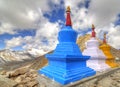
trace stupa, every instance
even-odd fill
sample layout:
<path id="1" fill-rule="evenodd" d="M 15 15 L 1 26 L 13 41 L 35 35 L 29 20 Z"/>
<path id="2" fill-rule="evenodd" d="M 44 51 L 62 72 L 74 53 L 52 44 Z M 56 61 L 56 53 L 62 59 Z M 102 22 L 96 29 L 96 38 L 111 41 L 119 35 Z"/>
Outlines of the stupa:
<path id="1" fill-rule="evenodd" d="M 89 39 L 86 43 L 86 48 L 83 52 L 82 54 L 85 55 L 90 56 L 92 57 L 88 60 L 87 61 L 87 66 L 95 70 L 96 71 L 101 71 L 99 72 L 106 70 L 110 68 L 105 62 L 106 58 L 103 52 L 101 52 L 103 51 L 99 49 L 99 43 L 97 39 L 96 38 L 96 34 L 94 25 L 92 25 L 92 34 L 90 40 Z"/>
<path id="2" fill-rule="evenodd" d="M 103 43 L 100 47 L 100 48 L 103 52 L 107 58 L 106 60 L 106 64 L 107 64 L 112 68 L 119 66 L 118 65 L 115 61 L 115 57 L 112 55 L 110 49 L 111 51 L 111 49 L 110 45 L 107 44 L 106 37 L 106 32 L 104 35 Z"/>
<path id="3" fill-rule="evenodd" d="M 74 82 L 83 78 L 94 75 L 96 72 L 92 69 L 86 66 L 86 60 L 87 60 L 91 57 L 87 56 L 83 56 L 77 44 L 76 43 L 77 36 L 77 32 L 73 30 L 72 25 L 71 19 L 70 16 L 70 8 L 68 5 L 67 9 L 66 14 L 67 12 L 66 25 L 66 26 L 60 30 L 59 34 L 58 35 L 58 39 L 59 43 L 58 43 L 56 48 L 52 54 L 47 54 L 46 57 L 48 60 L 48 65 L 44 67 L 41 70 L 37 71 L 41 74 L 45 74 L 44 75 L 51 79 L 54 79 L 54 81 L 58 82 L 63 85 L 68 84 L 72 82 Z"/>

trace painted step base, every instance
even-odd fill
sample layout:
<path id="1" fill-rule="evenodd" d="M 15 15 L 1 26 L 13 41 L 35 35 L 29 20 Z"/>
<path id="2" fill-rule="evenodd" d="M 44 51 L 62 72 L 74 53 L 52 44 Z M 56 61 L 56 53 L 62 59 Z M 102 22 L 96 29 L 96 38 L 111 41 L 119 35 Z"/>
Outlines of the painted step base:
<path id="1" fill-rule="evenodd" d="M 88 60 L 87 62 L 87 66 L 88 66 L 96 71 L 102 72 L 111 68 L 110 66 L 105 63 L 105 60 L 95 59 L 97 60 Z"/>
<path id="2" fill-rule="evenodd" d="M 88 66 L 96 71 L 102 72 L 106 70 L 110 69 L 110 67 L 104 63 L 99 64 L 95 63 L 91 63 L 93 62 L 87 64 L 87 66 Z"/>
<path id="3" fill-rule="evenodd" d="M 88 60 L 87 61 L 87 66 L 95 70 L 96 71 L 102 72 L 103 71 L 107 70 L 111 68 L 108 64 L 105 63 L 106 59 L 106 58 L 103 52 L 97 47 L 96 48 L 94 47 L 90 47 L 92 48 L 88 48 L 83 51 L 83 55 L 87 55 L 88 57 L 88 55 L 92 57 Z"/>
<path id="4" fill-rule="evenodd" d="M 112 68 L 118 67 L 118 64 L 113 60 L 106 60 L 106 64 L 107 64 Z"/>
<path id="5" fill-rule="evenodd" d="M 81 67 L 78 69 L 79 68 L 75 69 L 68 70 L 64 69 L 60 69 L 58 68 L 56 69 L 55 67 L 47 66 L 38 71 L 39 74 L 43 74 L 52 80 L 54 79 L 54 80 L 63 85 L 64 85 L 77 81 L 87 77 L 92 76 L 95 74 L 97 73 L 92 69 L 88 67 Z"/>

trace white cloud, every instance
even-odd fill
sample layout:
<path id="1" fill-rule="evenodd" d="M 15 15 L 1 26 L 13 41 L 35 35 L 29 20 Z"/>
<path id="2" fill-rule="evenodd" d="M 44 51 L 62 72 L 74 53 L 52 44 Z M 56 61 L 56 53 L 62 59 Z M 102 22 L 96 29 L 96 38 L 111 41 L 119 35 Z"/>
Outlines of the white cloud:
<path id="1" fill-rule="evenodd" d="M 45 54 L 46 53 L 43 49 L 39 49 L 31 48 L 32 49 L 28 49 L 28 52 L 33 55 L 33 56 L 38 57 Z"/>
<path id="2" fill-rule="evenodd" d="M 60 3 L 60 1 L 54 0 L 44 0 L 42 1 L 38 0 L 36 1 L 32 0 L 26 1 L 28 0 L 20 0 L 22 1 L 15 0 L 11 1 L 7 0 L 6 1 L 2 0 L 0 2 L 0 22 L 5 25 L 0 26 L 1 31 L 1 35 L 2 34 L 6 33 L 13 34 L 17 33 L 17 30 L 22 29 L 20 30 L 26 29 L 30 29 L 28 30 L 35 28 L 36 30 L 36 35 L 34 36 L 27 36 L 23 37 L 19 36 L 20 37 L 15 37 L 9 40 L 5 40 L 6 48 L 13 48 L 19 46 L 23 46 L 24 49 L 28 49 L 33 48 L 45 51 L 49 51 L 54 49 L 57 43 L 57 34 L 60 28 L 59 24 L 58 24 L 60 20 L 58 22 L 54 23 L 49 22 L 48 18 L 44 17 L 44 15 L 43 14 L 47 12 L 51 15 L 50 13 L 53 9 L 57 9 L 55 10 L 59 9 L 53 6 L 51 8 L 50 5 L 47 3 L 51 2 L 54 6 L 54 4 L 59 5 Z M 43 41 L 45 38 L 47 42 L 45 43 L 43 43 Z"/>
<path id="3" fill-rule="evenodd" d="M 107 38 L 108 36 L 108 43 L 112 46 L 118 49 L 120 49 L 120 26 L 116 26 L 118 27 L 112 27 L 108 33 Z"/>
<path id="4" fill-rule="evenodd" d="M 116 17 L 120 12 L 120 5 L 119 7 L 120 0 L 91 0 L 90 6 L 89 9 L 89 15 L 92 16 L 93 16 L 94 20 L 95 21 L 93 21 L 96 26 L 102 27 L 108 25 L 113 22 L 115 21 Z"/>
<path id="5" fill-rule="evenodd" d="M 41 1 L 39 0 L 35 1 L 33 0 L 29 0 L 29 2 L 26 0 L 19 0 L 21 1 L 15 0 L 10 1 L 8 0 L 1 0 L 0 3 L 0 22 L 2 22 L 2 26 L 0 26 L 1 32 L 1 34 L 5 33 L 5 32 L 13 34 L 17 31 L 14 29 L 22 29 L 26 28 L 29 29 L 36 28 L 36 34 L 34 37 L 30 36 L 22 37 L 17 37 L 6 41 L 6 48 L 9 47 L 9 48 L 24 44 L 25 42 L 26 44 L 22 47 L 26 49 L 33 48 L 43 50 L 49 50 L 47 51 L 54 49 L 57 43 L 57 35 L 60 28 L 59 22 L 53 23 L 49 22 L 48 18 L 46 18 L 42 15 L 46 12 L 48 12 L 50 16 L 51 15 L 50 12 L 54 9 L 59 9 L 59 7 L 49 6 L 48 3 L 51 2 L 51 3 L 59 5 L 60 4 L 60 0 L 45 0 Z M 90 26 L 91 28 L 91 24 L 95 24 L 96 28 L 96 32 L 98 37 L 102 38 L 103 32 L 108 32 L 108 43 L 117 48 L 119 48 L 118 39 L 119 36 L 116 30 L 115 30 L 117 27 L 114 28 L 114 24 L 113 23 L 116 19 L 117 14 L 120 13 L 120 5 L 119 7 L 120 0 L 91 0 L 90 5 L 90 6 L 88 9 L 84 7 L 84 6 L 80 8 L 79 5 L 81 3 L 85 4 L 85 0 L 64 0 L 65 4 L 64 7 L 66 8 L 69 4 L 71 7 L 71 13 L 73 28 L 78 31 L 82 31 L 87 30 Z M 48 42 L 44 43 L 43 44 L 43 40 L 45 40 Z M 115 38 L 113 34 L 113 32 L 116 36 Z M 7 29 L 8 27 L 8 30 L 4 30 L 2 29 Z M 17 41 L 19 41 L 17 43 L 13 43 Z"/>
<path id="6" fill-rule="evenodd" d="M 42 24 L 44 25 L 40 27 L 37 31 L 35 36 L 34 37 L 30 36 L 21 37 L 21 36 L 15 38 L 15 37 L 9 40 L 7 40 L 5 41 L 6 45 L 6 48 L 10 48 L 9 49 L 14 47 L 23 45 L 24 50 L 25 49 L 29 49 L 33 48 L 41 50 L 48 51 L 53 50 L 56 46 L 57 42 L 58 43 L 57 39 L 57 35 L 59 30 L 60 29 L 58 23 L 56 22 L 57 23 L 52 23 L 46 22 L 48 23 Z M 45 40 L 46 42 L 43 41 Z"/>
<path id="7" fill-rule="evenodd" d="M 22 45 L 23 41 L 23 38 L 20 36 L 16 38 L 15 37 L 10 40 L 6 40 L 5 43 L 6 43 L 6 47 L 7 49 L 18 46 Z"/>
<path id="8" fill-rule="evenodd" d="M 28 44 L 23 47 L 27 49 L 31 48 L 35 48 L 47 50 L 49 51 L 54 49 L 57 43 L 57 35 L 60 28 L 60 27 L 56 21 L 56 23 L 52 23 L 46 22 L 48 23 L 43 24 L 43 26 L 42 26 L 37 30 L 36 35 L 33 39 L 32 37 L 32 40 L 28 40 L 31 42 L 29 43 L 25 43 Z"/>
<path id="9" fill-rule="evenodd" d="M 33 1 L 35 0 L 19 0 L 21 1 L 15 0 L 10 1 L 8 0 L 0 0 L 0 22 L 4 24 L 8 24 L 12 27 L 15 27 L 10 29 L 12 30 L 9 31 L 13 32 L 14 30 L 23 29 L 32 29 L 36 28 L 35 29 L 42 25 L 44 23 L 45 23 L 46 20 L 49 20 L 42 15 L 46 12 L 48 12 L 50 14 L 49 12 L 53 11 L 52 10 L 49 4 L 49 2 L 52 2 L 54 4 L 59 4 L 60 2 L 59 0 L 58 2 L 55 0 L 42 0 L 44 1 L 39 0 Z M 4 33 L 10 33 L 8 32 L 1 32 Z M 1 25 L 0 28 L 2 29 Z M 39 22 L 40 22 L 41 22 L 40 24 Z M 39 24 L 38 26 L 38 22 Z"/>
<path id="10" fill-rule="evenodd" d="M 1 23 L 0 28 L 0 34 L 8 33 L 11 34 L 15 34 L 16 32 L 14 29 L 15 27 L 8 23 Z"/>

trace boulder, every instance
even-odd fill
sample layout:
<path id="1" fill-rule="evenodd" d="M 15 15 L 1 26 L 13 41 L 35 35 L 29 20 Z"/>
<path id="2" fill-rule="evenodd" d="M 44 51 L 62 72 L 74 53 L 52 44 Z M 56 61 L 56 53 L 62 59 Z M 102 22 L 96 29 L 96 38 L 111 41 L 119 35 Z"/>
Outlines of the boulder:
<path id="1" fill-rule="evenodd" d="M 0 75 L 0 87 L 15 87 L 17 85 L 17 81 L 16 83 L 15 81 L 4 77 L 5 76 Z"/>
<path id="2" fill-rule="evenodd" d="M 27 72 L 28 72 L 29 69 L 27 67 L 23 67 L 18 69 L 17 69 L 14 71 L 9 72 L 9 77 L 12 77 L 25 74 Z"/>

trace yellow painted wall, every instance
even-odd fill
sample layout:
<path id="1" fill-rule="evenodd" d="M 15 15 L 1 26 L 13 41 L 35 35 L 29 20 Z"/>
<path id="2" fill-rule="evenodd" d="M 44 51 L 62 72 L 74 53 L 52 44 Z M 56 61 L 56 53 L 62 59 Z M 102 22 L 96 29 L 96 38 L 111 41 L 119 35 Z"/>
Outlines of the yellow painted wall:
<path id="1" fill-rule="evenodd" d="M 110 50 L 111 48 L 108 44 L 104 43 L 99 47 L 101 50 L 102 50 L 106 57 L 106 64 L 107 64 L 112 68 L 119 66 L 118 65 L 115 61 L 115 57 L 111 54 Z"/>

